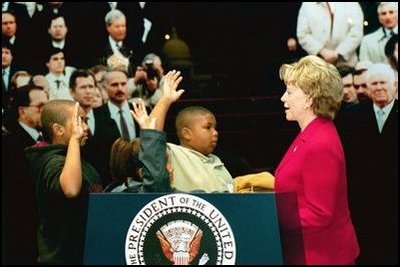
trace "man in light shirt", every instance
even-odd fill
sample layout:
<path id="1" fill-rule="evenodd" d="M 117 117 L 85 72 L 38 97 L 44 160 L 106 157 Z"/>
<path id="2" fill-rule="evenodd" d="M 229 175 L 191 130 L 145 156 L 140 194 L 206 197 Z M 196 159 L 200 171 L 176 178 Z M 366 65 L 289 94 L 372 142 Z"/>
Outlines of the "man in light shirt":
<path id="1" fill-rule="evenodd" d="M 57 48 L 51 48 L 46 59 L 46 65 L 48 69 L 49 73 L 45 76 L 49 83 L 49 100 L 58 99 L 62 99 L 73 100 L 69 90 L 69 80 L 70 76 L 75 69 L 75 68 L 69 66 L 65 66 L 65 59 L 64 54 L 62 50 Z"/>
<path id="2" fill-rule="evenodd" d="M 387 42 L 393 34 L 398 34 L 398 3 L 394 2 L 381 2 L 378 6 L 378 13 L 379 21 L 382 27 L 371 33 L 365 36 L 362 41 L 360 48 L 360 60 L 368 60 L 374 63 L 386 63 L 387 59 L 385 53 L 385 46 Z"/>

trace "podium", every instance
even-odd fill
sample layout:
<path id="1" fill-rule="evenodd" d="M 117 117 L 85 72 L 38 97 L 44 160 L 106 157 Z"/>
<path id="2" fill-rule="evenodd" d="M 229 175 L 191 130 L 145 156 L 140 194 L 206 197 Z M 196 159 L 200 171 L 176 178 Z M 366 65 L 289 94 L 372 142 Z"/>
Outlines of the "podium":
<path id="1" fill-rule="evenodd" d="M 272 264 L 277 265 L 284 264 L 280 231 L 275 193 L 231 194 L 195 194 L 173 193 L 169 194 L 147 193 L 92 193 L 89 197 L 88 217 L 87 222 L 84 260 L 85 264 L 133 265 L 140 264 L 188 264 L 192 265 L 215 264 Z"/>

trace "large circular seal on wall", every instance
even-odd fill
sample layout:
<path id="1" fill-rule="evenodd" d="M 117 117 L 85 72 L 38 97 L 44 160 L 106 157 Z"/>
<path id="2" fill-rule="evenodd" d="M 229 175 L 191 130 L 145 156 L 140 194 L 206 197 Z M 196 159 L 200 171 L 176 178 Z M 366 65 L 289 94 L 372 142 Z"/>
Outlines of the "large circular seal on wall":
<path id="1" fill-rule="evenodd" d="M 128 265 L 140 265 L 144 264 L 155 265 L 165 265 L 169 264 L 176 265 L 234 265 L 236 258 L 236 246 L 234 236 L 231 228 L 228 222 L 220 211 L 210 203 L 199 197 L 188 194 L 170 194 L 156 198 L 143 207 L 134 218 L 127 233 L 125 244 L 125 258 Z"/>

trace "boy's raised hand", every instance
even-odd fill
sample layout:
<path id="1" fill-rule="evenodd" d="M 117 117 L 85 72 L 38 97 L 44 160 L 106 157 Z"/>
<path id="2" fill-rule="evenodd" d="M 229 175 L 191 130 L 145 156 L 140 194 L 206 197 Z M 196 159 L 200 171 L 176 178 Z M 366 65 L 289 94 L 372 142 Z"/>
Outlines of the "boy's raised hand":
<path id="1" fill-rule="evenodd" d="M 80 141 L 83 138 L 84 134 L 83 124 L 82 119 L 79 115 L 79 109 L 80 107 L 79 102 L 76 102 L 74 109 L 72 121 L 72 137 L 73 137 Z"/>
<path id="2" fill-rule="evenodd" d="M 182 94 L 184 93 L 184 89 L 177 90 L 177 88 L 179 84 L 182 80 L 183 79 L 180 75 L 180 71 L 172 70 L 174 71 L 169 71 L 165 76 L 162 91 L 162 98 L 168 99 L 172 102 L 174 102 L 179 99 Z"/>

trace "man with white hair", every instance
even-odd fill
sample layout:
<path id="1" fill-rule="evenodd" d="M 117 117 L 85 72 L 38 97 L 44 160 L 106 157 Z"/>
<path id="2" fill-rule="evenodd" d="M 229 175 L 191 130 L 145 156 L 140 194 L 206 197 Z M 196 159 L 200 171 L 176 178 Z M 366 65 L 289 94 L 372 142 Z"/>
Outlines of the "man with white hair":
<path id="1" fill-rule="evenodd" d="M 394 98 L 396 90 L 396 83 L 394 73 L 390 66 L 384 63 L 377 63 L 370 66 L 366 74 L 366 80 L 372 102 L 361 103 L 348 114 L 348 122 L 342 130 L 344 148 L 346 155 L 348 170 L 349 203 L 353 221 L 355 225 L 360 249 L 360 254 L 357 264 L 398 264 L 398 240 L 398 190 L 398 144 L 398 101 Z"/>
<path id="2" fill-rule="evenodd" d="M 108 33 L 108 36 L 104 46 L 100 52 L 99 57 L 101 63 L 107 65 L 112 68 L 122 67 L 129 73 L 129 77 L 132 74 L 133 58 L 136 58 L 136 51 L 132 51 L 131 45 L 127 39 L 126 16 L 121 11 L 117 9 L 113 9 L 106 14 L 105 19 L 106 28 Z"/>
<path id="3" fill-rule="evenodd" d="M 380 63 L 378 62 L 386 63 L 387 59 L 385 55 L 385 46 L 387 42 L 393 34 L 398 34 L 398 2 L 382 2 L 378 5 L 378 9 L 377 9 L 379 21 L 381 23 L 381 27 L 375 31 L 363 37 L 363 39 L 360 48 L 360 60 L 368 60 L 374 63 Z"/>

